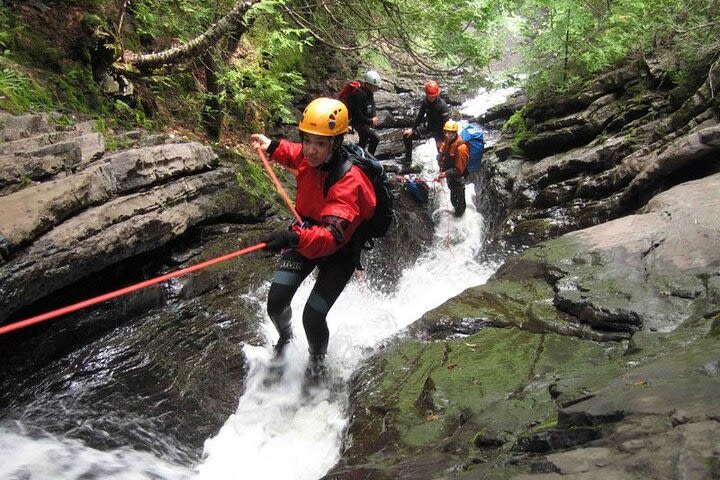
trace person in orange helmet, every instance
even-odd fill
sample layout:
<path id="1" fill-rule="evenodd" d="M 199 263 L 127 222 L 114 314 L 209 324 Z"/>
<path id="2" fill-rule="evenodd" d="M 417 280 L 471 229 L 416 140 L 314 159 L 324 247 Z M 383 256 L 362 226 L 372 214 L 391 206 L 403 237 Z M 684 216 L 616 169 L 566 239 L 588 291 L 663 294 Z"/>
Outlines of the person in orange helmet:
<path id="1" fill-rule="evenodd" d="M 467 175 L 467 166 L 470 156 L 468 144 L 464 143 L 459 135 L 459 122 L 453 120 L 449 120 L 443 125 L 444 139 L 441 144 L 438 156 L 438 163 L 440 171 L 439 178 L 446 178 L 450 194 L 451 203 L 454 209 L 454 215 L 458 217 L 462 216 L 466 208 L 465 191 L 465 178 Z"/>
<path id="2" fill-rule="evenodd" d="M 376 198 L 371 181 L 360 168 L 353 164 L 342 146 L 344 135 L 348 130 L 348 108 L 339 100 L 328 98 L 317 98 L 308 104 L 299 123 L 301 143 L 294 143 L 287 140 L 272 140 L 259 132 L 251 135 L 253 148 L 263 150 L 276 162 L 291 169 L 297 179 L 296 211 L 304 221 L 302 225 L 295 224 L 290 229 L 273 232 L 264 239 L 266 250 L 281 254 L 281 262 L 271 284 L 267 301 L 267 311 L 279 334 L 279 339 L 275 347 L 275 359 L 281 359 L 286 345 L 292 340 L 291 317 L 291 300 L 303 281 L 317 268 L 317 277 L 302 314 L 303 325 L 308 342 L 310 358 L 306 372 L 306 380 L 318 384 L 327 372 L 324 362 L 329 339 L 326 316 L 350 279 L 359 262 L 360 249 L 365 240 L 358 230 L 362 223 L 372 218 L 376 205 Z"/>
<path id="3" fill-rule="evenodd" d="M 425 96 L 421 104 L 417 115 L 414 121 L 413 127 L 404 131 L 404 144 L 405 152 L 402 164 L 404 170 L 410 169 L 412 161 L 412 156 L 413 140 L 420 139 L 434 138 L 438 148 L 444 137 L 443 130 L 443 126 L 450 117 L 451 113 L 450 108 L 444 100 L 440 97 L 441 89 L 437 82 L 431 80 L 426 82 L 424 88 Z"/>

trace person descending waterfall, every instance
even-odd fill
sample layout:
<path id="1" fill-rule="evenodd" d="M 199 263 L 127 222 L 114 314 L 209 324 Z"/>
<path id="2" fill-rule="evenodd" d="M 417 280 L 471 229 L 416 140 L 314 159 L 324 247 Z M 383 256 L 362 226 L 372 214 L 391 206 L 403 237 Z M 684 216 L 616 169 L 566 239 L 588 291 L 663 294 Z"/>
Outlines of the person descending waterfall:
<path id="1" fill-rule="evenodd" d="M 375 128 L 380 122 L 376 112 L 376 105 L 374 97 L 374 93 L 379 90 L 381 83 L 381 78 L 377 71 L 370 70 L 366 72 L 363 81 L 359 82 L 359 88 L 350 89 L 344 101 L 341 94 L 341 99 L 347 105 L 352 128 L 357 132 L 359 137 L 358 144 L 361 148 L 366 148 L 371 155 L 375 154 L 380 138 Z"/>
<path id="2" fill-rule="evenodd" d="M 437 82 L 431 80 L 426 82 L 424 88 L 425 96 L 421 104 L 417 115 L 414 121 L 413 127 L 404 131 L 404 147 L 405 151 L 402 163 L 403 170 L 406 171 L 410 168 L 412 161 L 412 156 L 413 140 L 420 139 L 434 138 L 439 152 L 439 146 L 444 137 L 443 130 L 443 126 L 450 117 L 450 109 L 446 102 L 440 97 L 441 89 Z"/>
<path id="3" fill-rule="evenodd" d="M 444 139 L 440 146 L 440 151 L 438 155 L 438 164 L 440 171 L 439 178 L 446 178 L 450 194 L 451 203 L 454 209 L 454 215 L 458 217 L 462 216 L 466 208 L 465 193 L 465 178 L 467 174 L 467 165 L 470 157 L 468 145 L 462 141 L 458 134 L 459 128 L 459 122 L 453 120 L 449 120 L 443 125 Z"/>
<path id="4" fill-rule="evenodd" d="M 376 198 L 371 180 L 349 159 L 346 149 L 342 147 L 344 135 L 348 130 L 348 108 L 338 99 L 318 98 L 308 104 L 299 123 L 301 143 L 295 143 L 285 140 L 271 140 L 262 133 L 251 134 L 253 148 L 264 150 L 274 161 L 291 169 L 295 173 L 297 185 L 296 210 L 304 221 L 302 225 L 294 224 L 289 229 L 272 232 L 264 239 L 266 251 L 281 253 L 281 261 L 272 281 L 267 300 L 267 311 L 279 334 L 279 338 L 274 348 L 274 358 L 279 361 L 292 337 L 291 320 L 291 300 L 305 278 L 317 267 L 317 278 L 303 310 L 303 324 L 309 347 L 309 362 L 305 373 L 306 383 L 319 384 L 328 372 L 324 363 L 330 335 L 325 317 L 347 284 L 360 261 L 360 253 L 366 237 L 358 228 L 364 222 L 372 218 L 376 205 Z"/>

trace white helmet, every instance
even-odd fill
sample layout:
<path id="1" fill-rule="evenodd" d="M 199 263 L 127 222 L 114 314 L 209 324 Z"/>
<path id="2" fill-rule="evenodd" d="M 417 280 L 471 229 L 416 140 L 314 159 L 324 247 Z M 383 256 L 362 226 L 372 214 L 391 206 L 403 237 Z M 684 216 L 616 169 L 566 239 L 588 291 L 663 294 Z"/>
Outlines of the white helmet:
<path id="1" fill-rule="evenodd" d="M 365 77 L 365 82 L 371 85 L 378 87 L 380 87 L 381 83 L 381 78 L 379 74 L 379 73 L 374 70 L 370 70 L 366 72 Z"/>

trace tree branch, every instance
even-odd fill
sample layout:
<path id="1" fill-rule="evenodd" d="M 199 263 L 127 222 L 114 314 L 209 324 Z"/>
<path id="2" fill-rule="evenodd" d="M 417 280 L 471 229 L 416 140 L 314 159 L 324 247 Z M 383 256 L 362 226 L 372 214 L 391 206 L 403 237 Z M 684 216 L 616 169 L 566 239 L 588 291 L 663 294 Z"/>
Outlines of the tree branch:
<path id="1" fill-rule="evenodd" d="M 250 8 L 261 0 L 246 0 L 240 2 L 227 14 L 202 34 L 186 43 L 163 51 L 146 54 L 124 51 L 121 61 L 127 65 L 115 65 L 119 70 L 126 70 L 128 65 L 139 70 L 144 71 L 163 66 L 167 66 L 180 63 L 203 54 L 228 32 L 238 30 L 238 26 L 243 25 L 244 16 Z"/>

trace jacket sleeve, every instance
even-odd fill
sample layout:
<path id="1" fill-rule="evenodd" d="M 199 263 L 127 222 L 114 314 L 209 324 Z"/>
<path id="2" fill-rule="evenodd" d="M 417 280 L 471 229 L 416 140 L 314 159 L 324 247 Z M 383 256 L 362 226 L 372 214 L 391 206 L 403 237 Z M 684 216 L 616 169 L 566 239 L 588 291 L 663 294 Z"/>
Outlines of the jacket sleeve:
<path id="1" fill-rule="evenodd" d="M 461 144 L 457 149 L 456 153 L 455 162 L 455 168 L 459 175 L 463 175 L 466 171 L 469 160 L 469 150 L 467 144 Z"/>
<path id="2" fill-rule="evenodd" d="M 421 105 L 415 120 L 414 123 L 414 129 L 418 128 L 424 121 L 425 120 L 426 112 L 426 104 L 424 100 L 421 104 Z"/>
<path id="3" fill-rule="evenodd" d="M 451 111 L 450 107 L 447 103 L 443 101 L 443 103 L 439 106 L 441 107 L 442 125 L 444 125 L 451 117 Z"/>
<path id="4" fill-rule="evenodd" d="M 284 166 L 297 170 L 298 167 L 303 157 L 302 154 L 302 144 L 292 142 L 285 140 L 280 140 L 276 145 L 274 140 L 268 150 L 271 154 L 272 160 Z"/>

